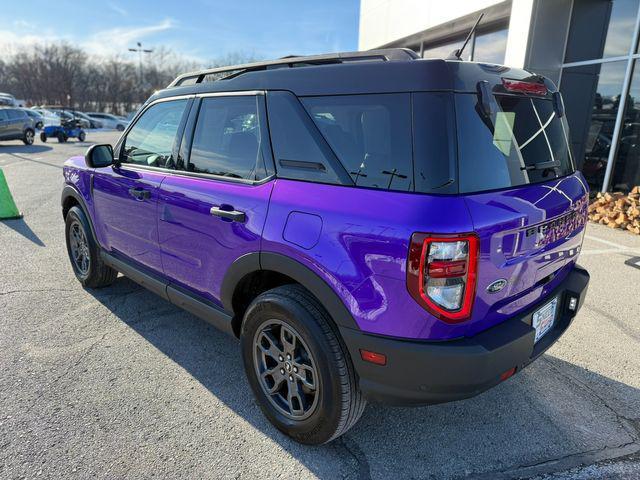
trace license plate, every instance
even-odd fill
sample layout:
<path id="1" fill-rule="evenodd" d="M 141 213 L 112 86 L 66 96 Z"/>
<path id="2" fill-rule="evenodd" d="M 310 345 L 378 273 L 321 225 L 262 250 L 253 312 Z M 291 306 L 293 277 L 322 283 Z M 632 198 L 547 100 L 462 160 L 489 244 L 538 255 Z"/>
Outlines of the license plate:
<path id="1" fill-rule="evenodd" d="M 532 317 L 532 325 L 535 330 L 535 338 L 534 343 L 537 343 L 552 327 L 555 320 L 558 301 L 558 297 L 555 298 L 535 312 Z"/>

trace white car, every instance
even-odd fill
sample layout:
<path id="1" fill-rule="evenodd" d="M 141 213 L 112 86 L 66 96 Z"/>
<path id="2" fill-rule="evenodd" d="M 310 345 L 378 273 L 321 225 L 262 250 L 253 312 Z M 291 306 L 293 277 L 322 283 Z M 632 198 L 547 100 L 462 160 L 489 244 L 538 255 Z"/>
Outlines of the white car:
<path id="1" fill-rule="evenodd" d="M 43 118 L 43 126 L 57 126 L 61 125 L 61 118 L 54 112 L 50 110 L 43 108 L 39 108 L 33 107 L 32 109 L 40 114 Z"/>
<path id="2" fill-rule="evenodd" d="M 129 122 L 114 115 L 105 113 L 93 112 L 87 112 L 86 115 L 97 120 L 101 122 L 104 128 L 108 128 L 117 129 L 118 131 L 122 131 L 128 126 Z"/>

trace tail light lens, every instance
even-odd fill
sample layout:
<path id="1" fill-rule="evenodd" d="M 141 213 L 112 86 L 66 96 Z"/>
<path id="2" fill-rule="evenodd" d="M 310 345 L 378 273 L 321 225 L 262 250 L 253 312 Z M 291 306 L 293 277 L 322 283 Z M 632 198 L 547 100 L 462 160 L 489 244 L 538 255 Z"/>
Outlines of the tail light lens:
<path id="1" fill-rule="evenodd" d="M 502 78 L 502 82 L 503 86 L 507 91 L 519 93 L 531 94 L 545 96 L 548 92 L 547 87 L 542 83 L 538 83 Z"/>
<path id="2" fill-rule="evenodd" d="M 478 237 L 470 234 L 454 236 L 433 236 L 421 233 L 416 233 L 412 236 L 407 269 L 407 284 L 409 292 L 416 301 L 439 319 L 449 323 L 459 323 L 470 317 L 474 301 L 477 273 L 478 247 Z"/>

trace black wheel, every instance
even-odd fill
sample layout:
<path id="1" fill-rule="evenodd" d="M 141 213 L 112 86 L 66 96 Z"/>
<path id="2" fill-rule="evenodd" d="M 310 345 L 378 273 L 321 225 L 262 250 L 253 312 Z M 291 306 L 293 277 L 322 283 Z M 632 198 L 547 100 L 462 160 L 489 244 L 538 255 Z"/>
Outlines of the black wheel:
<path id="1" fill-rule="evenodd" d="M 35 126 L 36 129 L 42 129 L 43 127 L 43 122 L 38 122 Z"/>
<path id="2" fill-rule="evenodd" d="M 66 142 L 67 138 L 63 131 L 59 131 L 57 134 L 57 138 L 59 143 L 63 143 Z"/>
<path id="3" fill-rule="evenodd" d="M 32 145 L 34 142 L 35 134 L 33 130 L 29 129 L 28 128 L 25 132 L 22 140 L 25 145 Z"/>
<path id="4" fill-rule="evenodd" d="M 124 131 L 125 128 L 124 125 L 120 124 L 117 124 L 116 129 L 119 131 Z"/>
<path id="5" fill-rule="evenodd" d="M 78 136 L 78 140 L 81 142 L 84 142 L 86 138 L 86 133 L 83 131 L 81 131 Z"/>
<path id="6" fill-rule="evenodd" d="M 46 143 L 47 139 L 47 134 L 46 136 L 45 132 L 41 132 L 40 135 L 40 140 L 45 143 Z"/>
<path id="7" fill-rule="evenodd" d="M 274 426 L 297 441 L 307 444 L 321 444 L 331 441 L 346 432 L 357 422 L 367 404 L 358 389 L 354 369 L 348 353 L 328 314 L 317 300 L 299 285 L 286 285 L 268 291 L 258 296 L 246 310 L 241 333 L 241 348 L 245 370 L 255 396 L 263 412 Z"/>
<path id="8" fill-rule="evenodd" d="M 118 272 L 104 264 L 99 254 L 99 249 L 95 240 L 92 235 L 86 215 L 80 207 L 74 206 L 68 211 L 65 222 L 65 233 L 67 249 L 73 270 L 77 278 L 84 287 L 97 288 L 109 285 L 116 279 Z"/>

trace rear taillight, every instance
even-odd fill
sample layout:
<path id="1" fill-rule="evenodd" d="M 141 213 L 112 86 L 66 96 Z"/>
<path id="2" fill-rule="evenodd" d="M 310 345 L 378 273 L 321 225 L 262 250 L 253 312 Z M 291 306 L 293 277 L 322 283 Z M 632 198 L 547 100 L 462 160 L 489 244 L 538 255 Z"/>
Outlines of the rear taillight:
<path id="1" fill-rule="evenodd" d="M 471 315 L 475 293 L 478 257 L 478 238 L 471 234 L 448 236 L 435 236 L 416 232 L 411 239 L 407 270 L 407 284 L 409 292 L 416 301 L 438 318 L 449 323 L 456 323 L 466 320 Z"/>

